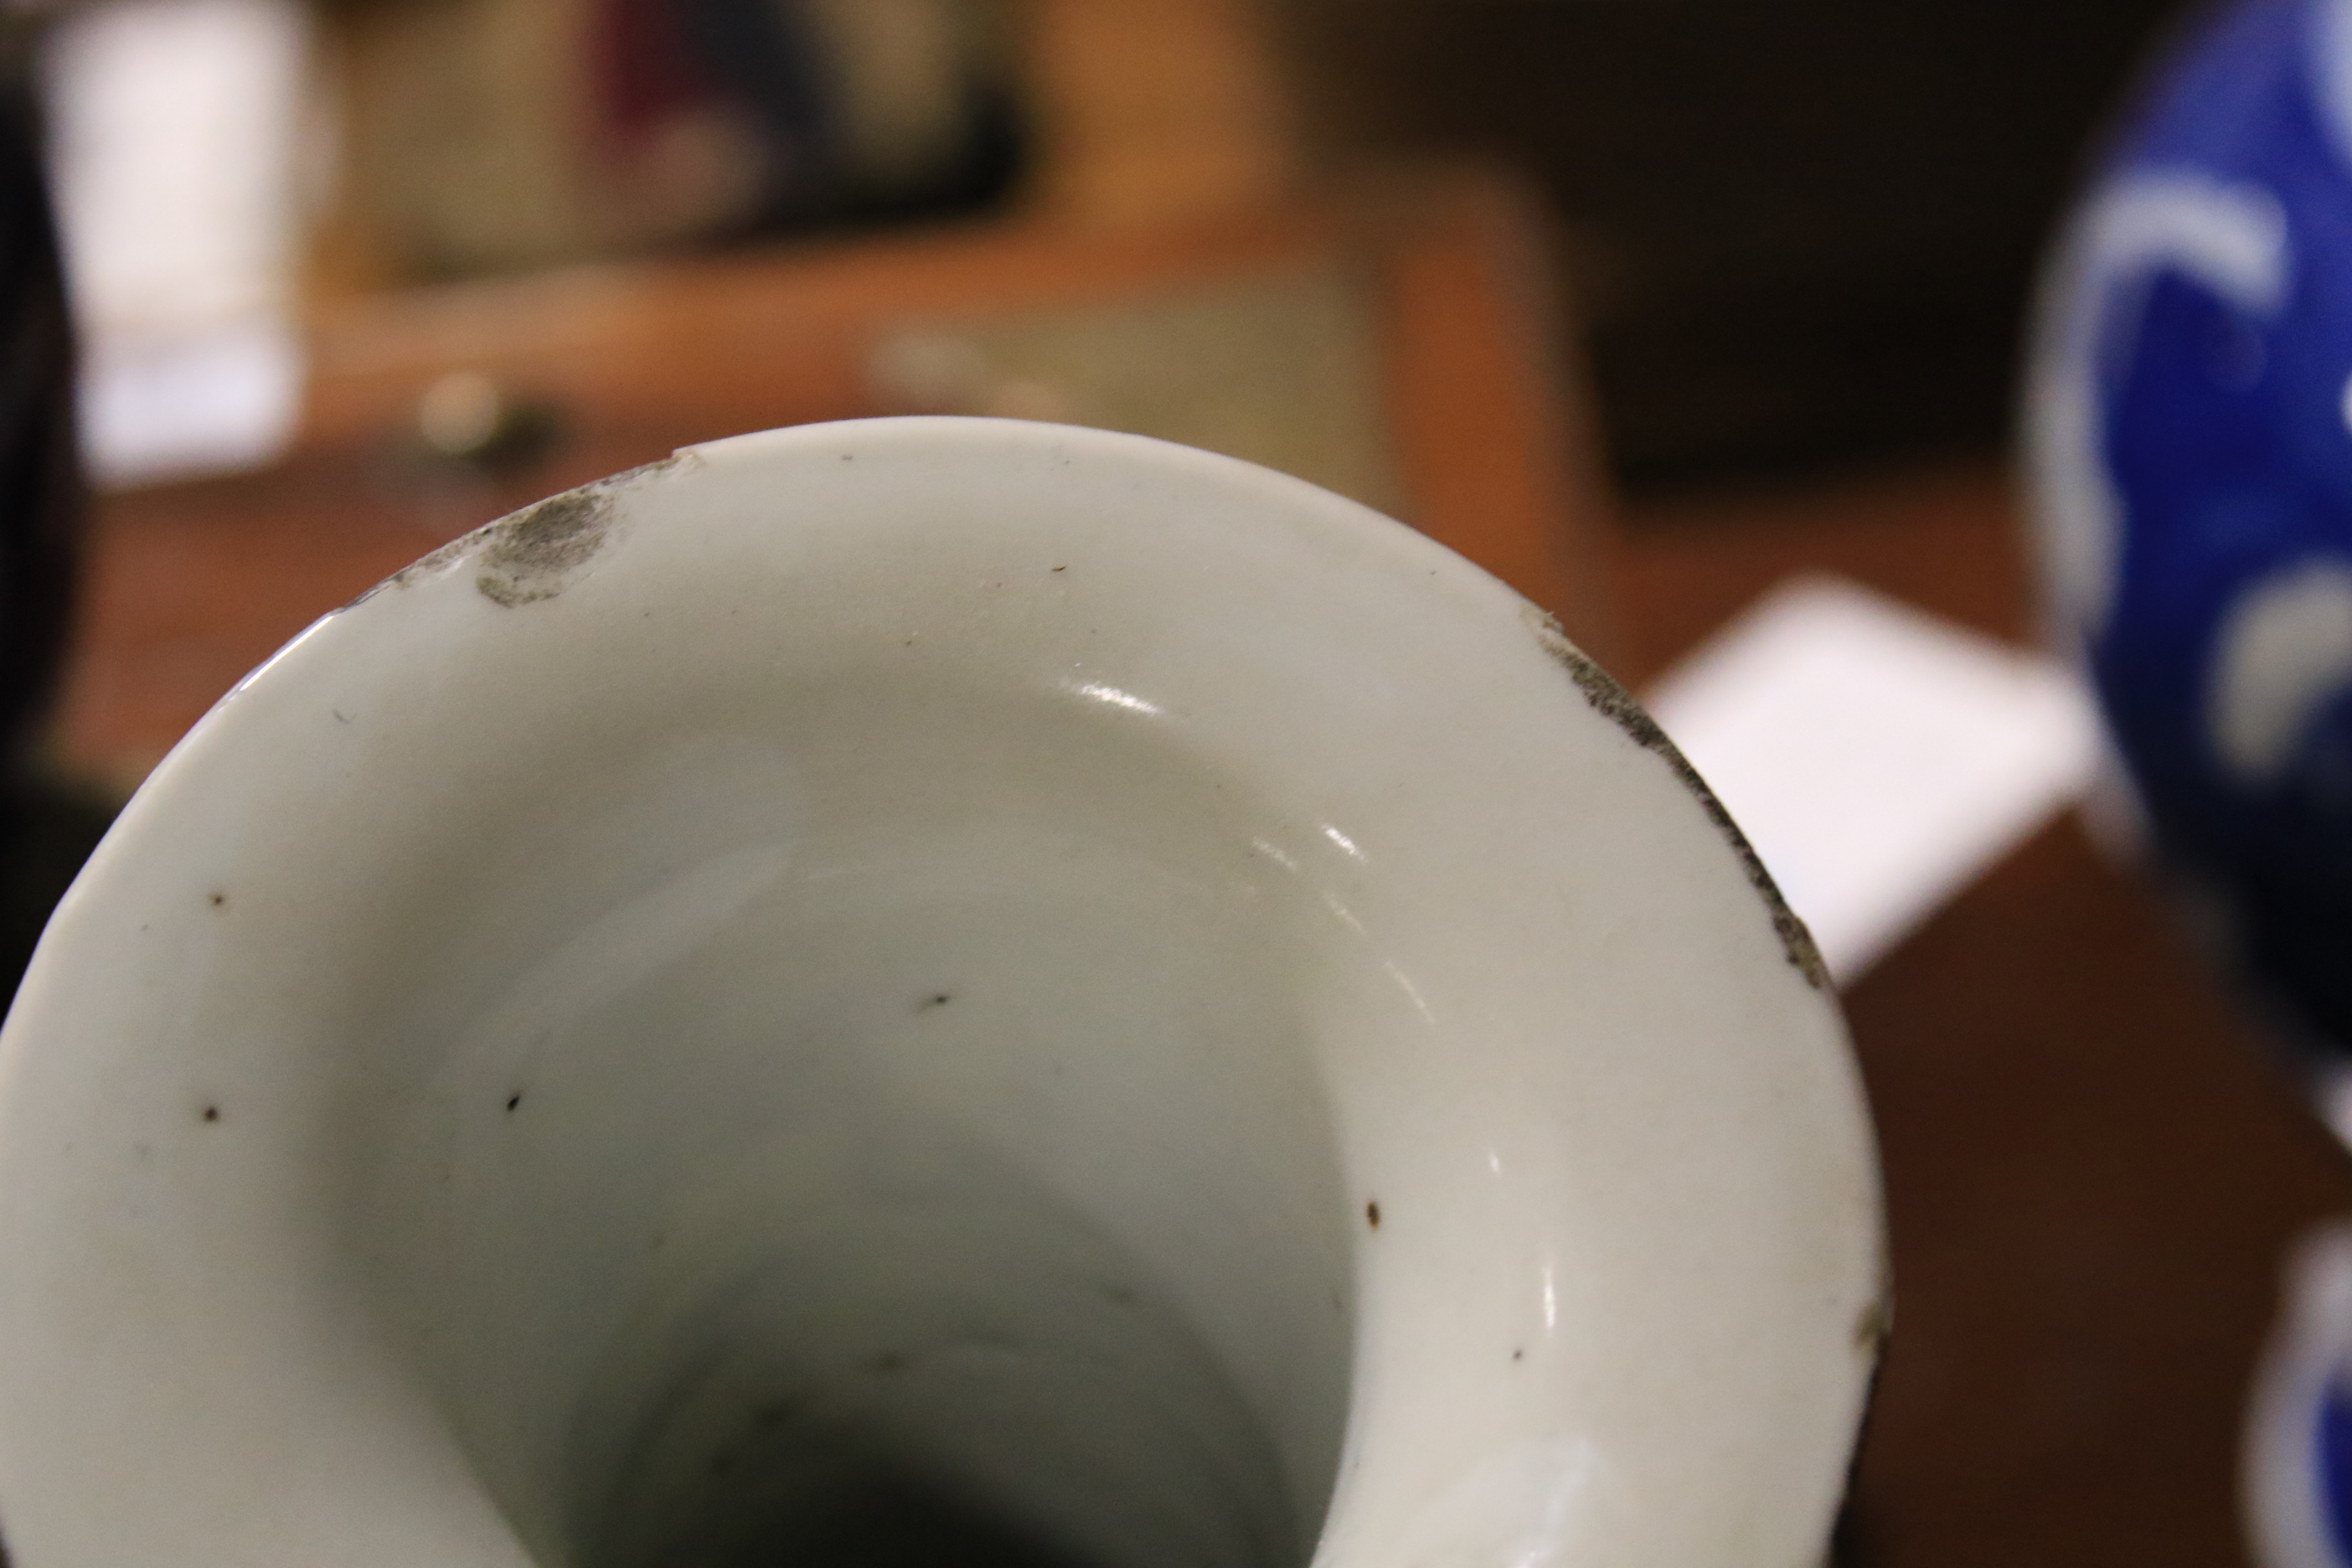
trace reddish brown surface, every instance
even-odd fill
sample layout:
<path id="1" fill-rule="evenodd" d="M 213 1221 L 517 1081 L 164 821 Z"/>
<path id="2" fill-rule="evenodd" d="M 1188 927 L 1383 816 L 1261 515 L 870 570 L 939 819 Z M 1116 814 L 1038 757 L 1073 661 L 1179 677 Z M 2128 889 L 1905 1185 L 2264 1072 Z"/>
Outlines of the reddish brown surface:
<path id="1" fill-rule="evenodd" d="M 1811 569 L 1836 572 L 1995 636 L 2020 640 L 2029 627 L 2028 592 L 2008 480 L 1999 469 L 1984 465 L 1958 465 L 1800 489 L 1652 504 L 1642 508 L 1619 574 L 1631 643 L 1626 662 L 1636 683 L 1647 679 L 1788 573 Z"/>
<path id="2" fill-rule="evenodd" d="M 2227 1564 L 2242 1556 L 2234 1507 L 2239 1424 L 2254 1354 L 2272 1321 L 2282 1248 L 2305 1225 L 2352 1209 L 2352 1175 L 2260 1056 L 2260 1045 L 2141 887 L 2102 866 L 2071 822 L 2034 840 L 1853 989 L 1847 1006 L 1881 1130 L 1898 1286 L 1897 1326 L 1856 1491 L 1856 1563 Z"/>
<path id="3" fill-rule="evenodd" d="M 2235 1494 L 2239 1424 L 2252 1361 L 2272 1321 L 2283 1248 L 2307 1224 L 2352 1210 L 2352 1169 L 2263 1058 L 2261 1043 L 2141 880 L 2106 866 L 2070 819 L 2040 834 L 1856 984 L 1845 1000 L 1879 1128 L 1890 1208 L 1898 1312 L 1840 1560 L 1854 1568 L 2241 1563 Z M 1635 517 L 1624 570 L 1625 617 L 1648 664 L 1671 658 L 1789 571 L 1834 570 L 1986 630 L 2013 634 L 2028 618 L 2018 532 L 2005 477 L 1982 468 L 1929 472 L 1800 492 L 1654 508 Z"/>
<path id="4" fill-rule="evenodd" d="M 1548 327 L 1533 310 L 1545 268 L 1526 211 L 1508 189 L 1477 177 L 1400 178 L 1346 199 L 1140 236 L 986 227 L 838 248 L 597 271 L 352 303 L 321 323 L 302 449 L 283 470 L 246 479 L 166 487 L 110 498 L 98 508 L 79 649 L 62 707 L 57 746 L 70 769 L 132 783 L 241 675 L 314 618 L 443 542 L 539 496 L 667 455 L 679 446 L 773 426 L 879 414 L 862 370 L 879 335 L 908 323 L 1149 295 L 1322 259 L 1368 276 L 1384 333 L 1386 399 L 1408 520 L 1507 577 L 1603 653 L 1612 650 L 1592 575 L 1562 565 L 1592 553 L 1610 525 L 1573 404 L 1554 375 Z M 487 372 L 511 393 L 560 408 L 563 435 L 548 458 L 495 484 L 398 455 L 421 392 L 453 368 Z"/>
<path id="5" fill-rule="evenodd" d="M 1560 345 L 1550 319 L 1552 276 L 1523 206 L 1506 191 L 1482 186 L 1455 193 L 1443 225 L 1408 210 L 1388 237 L 1389 393 L 1396 458 L 1421 530 L 1482 564 L 1557 614 L 1585 649 L 1614 665 L 1628 652 L 1612 605 L 1615 520 L 1605 511 L 1605 487 L 1580 382 L 1554 374 Z"/>

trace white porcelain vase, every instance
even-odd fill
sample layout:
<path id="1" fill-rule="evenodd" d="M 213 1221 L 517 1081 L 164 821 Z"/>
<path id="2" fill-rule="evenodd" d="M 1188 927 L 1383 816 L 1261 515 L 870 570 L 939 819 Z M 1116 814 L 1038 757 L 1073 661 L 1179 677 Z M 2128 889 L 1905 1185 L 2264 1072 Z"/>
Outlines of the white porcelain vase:
<path id="1" fill-rule="evenodd" d="M 18 1568 L 823 1568 L 920 1562 L 1122 1568 L 1807 1568 L 1822 1557 L 1885 1317 L 1874 1155 L 1839 1016 L 1809 944 L 1719 808 L 1633 702 L 1511 591 L 1399 524 L 1273 472 L 1134 437 L 990 420 L 886 420 L 746 436 L 542 502 L 436 552 L 308 631 L 221 702 L 134 799 L 55 918 L 0 1041 L 0 1523 Z"/>

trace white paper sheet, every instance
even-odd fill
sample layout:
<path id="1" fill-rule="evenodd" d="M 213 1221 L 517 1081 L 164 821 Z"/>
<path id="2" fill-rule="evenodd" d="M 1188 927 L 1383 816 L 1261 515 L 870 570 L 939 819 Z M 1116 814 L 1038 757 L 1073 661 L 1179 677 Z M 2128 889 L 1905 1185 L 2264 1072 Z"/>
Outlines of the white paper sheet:
<path id="1" fill-rule="evenodd" d="M 2099 754 L 2096 716 L 2078 679 L 2055 661 L 1998 643 L 1843 580 L 1813 576 L 1783 583 L 1655 684 L 1645 699 L 1654 716 L 1719 795 L 1813 935 L 1835 980 L 1849 983 L 2089 784 Z"/>

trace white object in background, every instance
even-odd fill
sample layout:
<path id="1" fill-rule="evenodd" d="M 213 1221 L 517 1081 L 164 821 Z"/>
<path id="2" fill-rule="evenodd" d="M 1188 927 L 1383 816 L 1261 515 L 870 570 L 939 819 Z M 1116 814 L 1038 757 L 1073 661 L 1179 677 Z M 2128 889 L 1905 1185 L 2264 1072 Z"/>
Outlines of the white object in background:
<path id="1" fill-rule="evenodd" d="M 292 437 L 303 369 L 291 314 L 306 104 L 307 24 L 293 0 L 113 0 L 64 16 L 51 39 L 45 80 L 52 142 L 51 168 L 69 289 L 82 341 L 81 415 L 85 458 L 98 483 L 115 486 L 252 467 L 275 458 Z"/>
<path id="2" fill-rule="evenodd" d="M 2282 1308 L 2255 1379 L 2242 1449 L 2242 1496 L 2252 1555 L 2263 1568 L 2347 1568 L 2344 1534 L 2346 1506 L 2335 1448 L 2352 1407 L 2346 1392 L 2352 1365 L 2352 1226 L 2339 1221 L 2316 1227 L 2297 1240 L 2286 1271 Z"/>
<path id="3" fill-rule="evenodd" d="M 2096 717 L 2077 679 L 2053 660 L 2021 652 L 1842 580 L 1813 576 L 1783 583 L 1656 684 L 1645 700 L 1661 725 L 1717 794 L 1813 936 L 1834 979 L 1850 983 L 1982 870 L 2089 785 L 2098 752 Z"/>

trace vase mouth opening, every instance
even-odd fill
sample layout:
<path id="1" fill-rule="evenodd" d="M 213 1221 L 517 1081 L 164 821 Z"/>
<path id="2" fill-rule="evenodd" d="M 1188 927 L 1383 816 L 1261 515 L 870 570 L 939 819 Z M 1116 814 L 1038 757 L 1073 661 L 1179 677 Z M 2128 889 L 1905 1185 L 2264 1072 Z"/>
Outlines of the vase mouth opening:
<path id="1" fill-rule="evenodd" d="M 541 1562 L 574 1568 L 747 1568 L 787 1560 L 814 1568 L 959 1560 L 1023 1568 L 1300 1568 L 1313 1554 L 1333 1474 L 1293 1475 L 1286 1458 L 1335 1455 L 1348 1412 L 1331 1377 L 1302 1395 L 1235 1366 L 1182 1289 L 1090 1215 L 1001 1170 L 992 1192 L 845 1208 L 824 1233 L 793 1237 L 767 1259 L 606 1350 L 565 1422 L 553 1424 L 552 1485 L 536 1488 L 498 1443 L 502 1417 L 534 1418 L 476 1403 L 450 1411 L 491 1497 Z M 1344 1366 L 1347 1318 L 1320 1300 L 1297 1313 L 1318 1325 L 1321 1341 L 1288 1351 Z M 1261 1281 L 1259 1310 L 1284 1312 L 1283 1279 Z"/>
<path id="2" fill-rule="evenodd" d="M 298 640 L 215 710 L 127 808 L 42 943 L 0 1051 L 0 1508 L 20 1562 L 700 1568 L 960 1556 L 1032 1568 L 1412 1568 L 1449 1562 L 1811 1560 L 1826 1528 L 1872 1359 L 1881 1261 L 1869 1134 L 1832 1001 L 1809 983 L 1719 818 L 1538 612 L 1423 538 L 1288 479 L 1126 437 L 921 419 L 747 437 L 542 503 L 433 555 Z"/>
<path id="3" fill-rule="evenodd" d="M 1085 702 L 894 689 L 892 740 L 873 735 L 873 689 L 854 675 L 769 700 L 792 744 L 673 714 L 596 742 L 602 761 L 552 806 L 478 779 L 443 844 L 410 846 L 406 887 L 379 886 L 386 929 L 365 946 L 430 983 L 355 972 L 351 990 L 384 999 L 341 1057 L 404 1080 L 348 1128 L 351 1250 L 383 1334 L 446 1421 L 491 1500 L 542 1563 L 585 1568 L 968 1559 L 1074 1568 L 1296 1568 L 1312 1554 L 1348 1418 L 1358 1232 L 1318 1039 L 1336 994 L 1407 1014 L 1383 973 L 1346 951 L 1349 931 L 1276 863 L 1233 849 L 1274 836 L 1249 788 Z"/>

